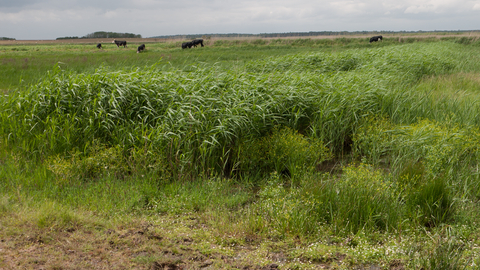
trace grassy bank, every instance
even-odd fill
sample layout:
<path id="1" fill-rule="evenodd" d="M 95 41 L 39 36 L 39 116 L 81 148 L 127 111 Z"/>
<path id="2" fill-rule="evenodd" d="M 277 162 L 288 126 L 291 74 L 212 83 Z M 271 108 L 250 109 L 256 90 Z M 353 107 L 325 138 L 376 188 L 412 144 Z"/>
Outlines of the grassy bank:
<path id="1" fill-rule="evenodd" d="M 0 265 L 10 266 L 15 263 L 32 268 L 40 263 L 49 267 L 73 267 L 56 260 L 41 259 L 26 263 L 15 260 L 14 245 L 58 258 L 76 258 L 84 267 L 95 268 L 93 260 L 117 269 L 116 259 L 131 267 L 160 269 L 168 265 L 195 269 L 208 266 L 215 269 L 268 267 L 285 269 L 350 268 L 415 269 L 474 269 L 480 262 L 478 254 L 479 142 L 478 118 L 479 62 L 477 41 L 459 39 L 449 41 L 422 40 L 405 44 L 393 39 L 380 44 L 363 44 L 361 39 L 339 39 L 325 45 L 311 40 L 234 43 L 227 41 L 191 50 L 154 46 L 145 53 L 128 55 L 120 50 L 91 51 L 103 57 L 91 57 L 98 64 L 65 66 L 58 64 L 35 84 L 22 85 L 2 97 L 0 115 L 2 157 L 0 198 L 2 252 L 7 255 Z M 83 49 L 47 47 L 34 53 L 29 46 L 23 53 L 49 58 L 54 50 L 63 57 L 84 53 Z M 126 67 L 120 67 L 123 62 L 103 60 L 114 55 L 128 58 Z M 171 59 L 155 59 L 161 53 L 169 53 Z M 53 250 L 58 246 L 66 247 L 59 254 Z"/>

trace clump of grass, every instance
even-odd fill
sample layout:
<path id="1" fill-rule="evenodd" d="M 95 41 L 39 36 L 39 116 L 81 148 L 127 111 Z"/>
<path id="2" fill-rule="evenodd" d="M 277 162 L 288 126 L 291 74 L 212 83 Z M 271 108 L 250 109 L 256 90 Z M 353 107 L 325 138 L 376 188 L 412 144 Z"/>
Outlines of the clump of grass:
<path id="1" fill-rule="evenodd" d="M 240 146 L 240 150 L 238 154 L 240 163 L 239 167 L 241 171 L 253 171 L 278 172 L 276 173 L 287 175 L 293 179 L 313 172 L 316 165 L 324 161 L 332 158 L 330 150 L 324 146 L 323 142 L 318 139 L 312 138 L 308 138 L 301 134 L 287 127 L 281 128 L 277 127 L 272 130 L 270 135 L 251 141 L 246 141 Z"/>
<path id="2" fill-rule="evenodd" d="M 0 197 L 0 213 L 3 215 L 8 213 L 12 211 L 13 207 L 13 205 L 9 196 L 5 195 L 4 195 Z"/>
<path id="3" fill-rule="evenodd" d="M 281 235 L 291 234 L 312 235 L 320 232 L 315 228 L 320 224 L 327 226 L 337 235 L 351 235 L 362 231 L 369 232 L 378 230 L 383 231 L 392 231 L 396 230 L 404 215 L 404 208 L 398 200 L 393 187 L 389 185 L 382 173 L 365 164 L 357 166 L 349 166 L 344 169 L 344 173 L 338 180 L 327 176 L 311 176 L 302 178 L 298 186 L 288 188 L 281 179 L 280 174 L 273 174 L 266 185 L 259 193 L 260 199 L 258 203 L 250 207 L 249 222 L 251 231 L 263 232 L 273 228 Z"/>
<path id="4" fill-rule="evenodd" d="M 364 119 L 359 125 L 353 136 L 353 149 L 352 154 L 358 158 L 366 161 L 371 164 L 378 165 L 383 157 L 385 160 L 389 157 L 387 154 L 390 147 L 391 135 L 387 131 L 395 127 L 395 126 L 388 118 L 371 116 Z"/>
<path id="5" fill-rule="evenodd" d="M 129 168 L 123 155 L 119 147 L 106 148 L 99 145 L 93 145 L 86 154 L 84 153 L 74 153 L 66 158 L 59 155 L 52 158 L 48 162 L 49 169 L 54 173 L 60 183 L 64 184 L 71 181 L 81 179 L 88 180 L 92 180 L 100 178 L 113 176 L 119 178 L 123 178 L 124 176 L 129 174 Z"/>
<path id="6" fill-rule="evenodd" d="M 412 262 L 417 262 L 416 266 L 427 270 L 440 269 L 468 269 L 468 258 L 463 257 L 463 253 L 468 249 L 467 245 L 454 229 L 450 227 L 444 227 L 436 233 L 431 234 L 427 234 L 431 241 L 431 246 L 424 246 L 422 250 L 419 251 L 419 259 L 415 258 Z"/>
<path id="7" fill-rule="evenodd" d="M 315 234 L 317 225 L 319 220 L 315 213 L 315 207 L 316 205 L 314 200 L 306 200 L 301 194 L 301 189 L 294 187 L 290 188 L 286 187 L 280 174 L 274 172 L 268 179 L 265 186 L 258 192 L 259 199 L 256 203 L 249 206 L 246 211 L 247 225 L 247 230 L 253 234 L 268 234 L 274 237 L 284 237 L 288 235 L 300 234 L 301 235 Z"/>
<path id="8" fill-rule="evenodd" d="M 343 233 L 356 233 L 362 230 L 370 231 L 377 230 L 381 230 L 386 231 L 396 229 L 402 215 L 402 210 L 391 186 L 384 175 L 380 171 L 376 170 L 365 164 L 361 164 L 357 167 L 351 166 L 344 169 L 344 174 L 338 184 L 336 184 L 334 189 L 337 194 L 334 201 L 330 203 L 333 217 L 331 221 L 336 229 Z"/>
<path id="9" fill-rule="evenodd" d="M 434 227 L 442 224 L 451 222 L 455 212 L 455 208 L 452 194 L 446 184 L 444 179 L 440 178 L 435 178 L 423 184 L 407 198 L 407 203 L 411 208 L 419 223 L 427 227 Z"/>
<path id="10" fill-rule="evenodd" d="M 65 229 L 65 228 L 78 226 L 81 222 L 79 218 L 76 217 L 76 214 L 58 205 L 53 202 L 46 203 L 39 209 L 36 223 L 39 228 L 46 228 Z"/>

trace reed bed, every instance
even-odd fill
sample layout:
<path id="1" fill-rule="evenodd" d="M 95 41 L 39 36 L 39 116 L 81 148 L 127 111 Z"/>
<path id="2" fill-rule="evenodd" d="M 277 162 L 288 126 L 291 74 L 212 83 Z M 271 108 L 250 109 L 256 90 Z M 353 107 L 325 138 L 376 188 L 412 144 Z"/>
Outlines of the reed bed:
<path id="1" fill-rule="evenodd" d="M 184 65 L 180 68 L 162 62 L 142 67 L 119 69 L 105 66 L 89 72 L 77 73 L 56 66 L 37 84 L 1 97 L 0 128 L 3 165 L 0 176 L 7 180 L 0 190 L 10 195 L 1 199 L 0 212 L 12 213 L 11 197 L 26 202 L 22 191 L 40 201 L 55 201 L 107 216 L 114 213 L 181 214 L 187 212 L 205 213 L 205 223 L 224 222 L 221 232 L 225 234 L 253 235 L 277 239 L 299 238 L 316 243 L 301 255 L 304 260 L 332 260 L 325 252 L 314 248 L 337 245 L 354 266 L 379 261 L 386 267 L 392 258 L 401 259 L 402 265 L 412 269 L 444 267 L 474 266 L 480 257 L 468 250 L 477 249 L 478 204 L 480 181 L 478 170 L 480 142 L 478 95 L 478 57 L 473 55 L 475 43 L 456 43 L 445 41 L 358 49 L 339 52 L 320 52 L 268 57 L 228 66 L 204 63 Z M 38 223 L 41 228 L 54 227 L 54 220 L 64 227 L 72 220 L 82 223 L 81 219 L 58 205 L 63 214 L 54 215 L 51 205 L 46 214 L 50 218 L 39 218 Z M 321 169 L 329 163 L 341 164 L 330 170 Z M 377 237 L 388 239 L 379 244 Z M 393 235 L 397 240 L 388 240 Z"/>
<path id="2" fill-rule="evenodd" d="M 149 153 L 178 176 L 204 173 L 210 171 L 229 175 L 239 169 L 239 146 L 270 133 L 275 126 L 289 127 L 310 138 L 321 141 L 334 153 L 342 153 L 348 148 L 359 121 L 366 116 L 387 113 L 396 121 L 399 110 L 411 110 L 402 114 L 412 113 L 412 109 L 403 107 L 412 106 L 416 110 L 422 107 L 409 103 L 418 99 L 418 95 L 404 96 L 400 92 L 424 76 L 442 74 L 453 69 L 456 64 L 446 56 L 448 49 L 421 45 L 416 48 L 399 46 L 394 49 L 377 49 L 366 52 L 352 51 L 336 54 L 320 53 L 275 57 L 247 63 L 244 68 L 229 70 L 193 64 L 186 71 L 170 70 L 156 66 L 116 71 L 101 68 L 92 73 L 80 74 L 65 72 L 57 65 L 42 81 L 23 92 L 15 93 L 3 98 L 2 127 L 5 142 L 35 156 L 41 157 L 78 152 L 89 154 L 89 145 L 98 144 L 108 147 L 120 147 L 124 157 L 128 152 Z M 429 116 L 426 111 L 423 115 L 415 111 L 415 118 Z M 391 101 L 400 95 L 402 102 Z"/>

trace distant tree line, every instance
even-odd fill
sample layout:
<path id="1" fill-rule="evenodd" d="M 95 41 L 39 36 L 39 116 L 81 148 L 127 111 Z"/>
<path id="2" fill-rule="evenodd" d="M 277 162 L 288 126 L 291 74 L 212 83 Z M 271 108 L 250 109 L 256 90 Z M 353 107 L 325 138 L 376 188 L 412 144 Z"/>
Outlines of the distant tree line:
<path id="1" fill-rule="evenodd" d="M 0 36 L 0 40 L 15 40 L 15 38 L 1 37 Z"/>
<path id="2" fill-rule="evenodd" d="M 57 40 L 66 39 L 73 39 L 100 38 L 142 38 L 142 36 L 138 34 L 128 33 L 107 32 L 104 31 L 101 31 L 97 32 L 91 33 L 81 37 L 76 36 L 68 37 L 60 37 L 56 38 Z"/>
<path id="3" fill-rule="evenodd" d="M 194 39 L 200 37 L 206 38 L 211 37 L 256 37 L 260 38 L 291 37 L 319 36 L 327 36 L 358 35 L 370 34 L 374 35 L 378 34 L 419 33 L 451 33 L 474 32 L 479 32 L 480 30 L 437 30 L 433 31 L 352 31 L 354 32 L 346 31 L 321 31 L 299 32 L 272 33 L 248 34 L 235 33 L 219 34 L 207 34 L 185 35 L 169 35 L 155 36 L 151 38 L 162 38 L 166 39 L 171 38 L 175 38 Z"/>
<path id="4" fill-rule="evenodd" d="M 142 38 L 142 36 L 138 34 L 129 33 L 125 33 L 107 32 L 102 31 L 98 32 L 95 32 L 87 35 L 81 38 Z"/>
<path id="5" fill-rule="evenodd" d="M 60 37 L 56 38 L 56 40 L 69 39 L 77 39 L 80 37 L 76 36 L 71 36 L 73 37 Z"/>

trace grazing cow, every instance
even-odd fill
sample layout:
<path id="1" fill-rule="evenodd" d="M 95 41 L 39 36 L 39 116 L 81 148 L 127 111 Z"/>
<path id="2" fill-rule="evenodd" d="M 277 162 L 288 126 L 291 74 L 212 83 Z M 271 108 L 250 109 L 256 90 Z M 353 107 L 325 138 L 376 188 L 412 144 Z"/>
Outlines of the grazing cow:
<path id="1" fill-rule="evenodd" d="M 140 45 L 137 49 L 137 53 L 139 53 L 145 50 L 145 44 Z"/>
<path id="2" fill-rule="evenodd" d="M 114 43 L 118 46 L 116 47 L 124 46 L 124 48 L 127 47 L 127 42 L 125 41 L 116 41 L 115 39 L 111 42 Z"/>
<path id="3" fill-rule="evenodd" d="M 95 46 L 99 49 L 102 49 L 102 47 L 101 43 L 99 43 Z"/>
<path id="4" fill-rule="evenodd" d="M 190 47 L 194 46 L 193 42 L 184 42 L 186 43 L 182 43 L 182 49 L 188 48 L 192 48 Z"/>
<path id="5" fill-rule="evenodd" d="M 194 47 L 195 47 L 199 44 L 201 44 L 201 47 L 204 47 L 203 40 L 204 39 L 196 39 L 192 41 Z"/>
<path id="6" fill-rule="evenodd" d="M 370 43 L 375 42 L 379 41 L 377 40 L 383 41 L 383 37 L 380 35 L 378 36 L 374 36 L 370 38 Z"/>

